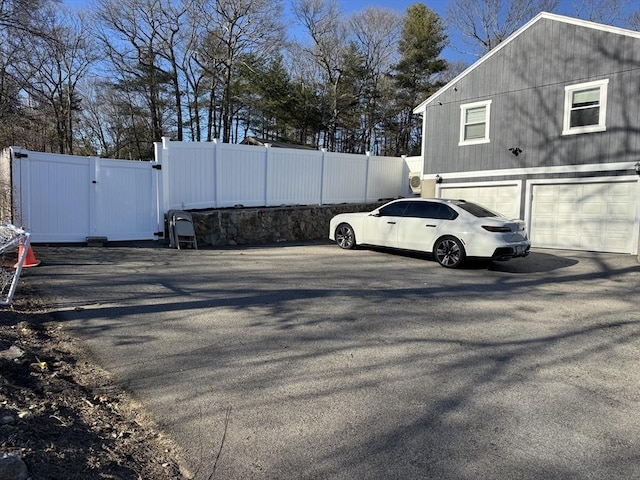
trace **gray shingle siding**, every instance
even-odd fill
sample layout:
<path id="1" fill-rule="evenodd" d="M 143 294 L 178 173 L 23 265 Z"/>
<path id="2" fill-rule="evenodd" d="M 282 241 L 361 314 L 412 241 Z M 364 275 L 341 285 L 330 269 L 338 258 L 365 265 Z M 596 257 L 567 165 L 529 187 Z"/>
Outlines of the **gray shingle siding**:
<path id="1" fill-rule="evenodd" d="M 433 102 L 426 105 L 426 115 L 424 172 L 428 174 L 453 172 L 634 161 L 640 160 L 640 38 L 541 17 L 500 50 L 443 90 Z M 562 136 L 565 86 L 608 78 L 606 131 Z M 491 99 L 490 144 L 459 146 L 460 105 Z M 507 149 L 518 146 L 524 152 L 516 157 Z"/>

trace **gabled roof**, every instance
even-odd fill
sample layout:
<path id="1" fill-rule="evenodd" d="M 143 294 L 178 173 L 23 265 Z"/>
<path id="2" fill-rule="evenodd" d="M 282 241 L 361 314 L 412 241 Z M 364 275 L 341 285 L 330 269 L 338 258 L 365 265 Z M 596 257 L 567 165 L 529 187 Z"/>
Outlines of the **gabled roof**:
<path id="1" fill-rule="evenodd" d="M 541 12 L 517 30 L 502 42 L 441 88 L 434 94 L 415 108 L 413 112 L 417 114 L 423 113 L 426 109 L 426 106 L 433 102 L 444 93 L 454 86 L 458 81 L 468 75 L 485 62 L 497 54 L 510 43 L 533 25 L 538 22 L 544 19 L 571 24 L 587 28 L 632 37 L 640 40 L 640 32 L 601 24 L 556 14 L 545 12 Z"/>

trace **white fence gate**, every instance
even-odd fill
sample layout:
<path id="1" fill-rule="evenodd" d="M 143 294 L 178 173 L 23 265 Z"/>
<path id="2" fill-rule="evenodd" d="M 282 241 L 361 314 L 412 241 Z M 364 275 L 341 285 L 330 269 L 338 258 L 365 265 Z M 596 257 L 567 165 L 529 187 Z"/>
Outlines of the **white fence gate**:
<path id="1" fill-rule="evenodd" d="M 12 166 L 14 211 L 18 217 L 13 221 L 25 226 L 32 234 L 31 241 L 40 243 L 73 242 L 84 242 L 89 237 L 106 237 L 111 241 L 134 240 L 147 240 L 157 238 L 155 233 L 163 230 L 163 218 L 158 206 L 158 170 L 154 168 L 155 162 L 139 162 L 43 153 L 13 149 Z"/>

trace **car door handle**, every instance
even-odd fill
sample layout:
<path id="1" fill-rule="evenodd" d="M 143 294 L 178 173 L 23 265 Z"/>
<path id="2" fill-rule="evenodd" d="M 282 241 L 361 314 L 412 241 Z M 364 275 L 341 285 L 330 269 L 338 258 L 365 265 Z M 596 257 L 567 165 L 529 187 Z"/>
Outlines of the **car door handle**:
<path id="1" fill-rule="evenodd" d="M 437 226 L 434 224 L 428 224 L 424 225 L 427 227 L 431 227 L 435 228 Z"/>
<path id="2" fill-rule="evenodd" d="M 392 221 L 388 221 L 387 224 L 396 224 L 396 222 Z"/>

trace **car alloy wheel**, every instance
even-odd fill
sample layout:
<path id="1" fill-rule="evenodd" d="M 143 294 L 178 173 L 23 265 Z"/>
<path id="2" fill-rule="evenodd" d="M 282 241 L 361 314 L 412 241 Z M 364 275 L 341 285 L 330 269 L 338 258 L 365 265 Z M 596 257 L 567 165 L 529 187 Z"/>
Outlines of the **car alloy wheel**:
<path id="1" fill-rule="evenodd" d="M 436 242 L 434 249 L 434 256 L 437 262 L 442 266 L 448 268 L 455 268 L 461 265 L 465 257 L 465 253 L 464 248 L 459 240 L 453 237 L 444 237 Z"/>
<path id="2" fill-rule="evenodd" d="M 356 242 L 355 233 L 352 227 L 348 224 L 343 223 L 339 225 L 336 229 L 335 236 L 336 241 L 339 246 L 344 249 L 351 249 L 355 248 Z"/>

